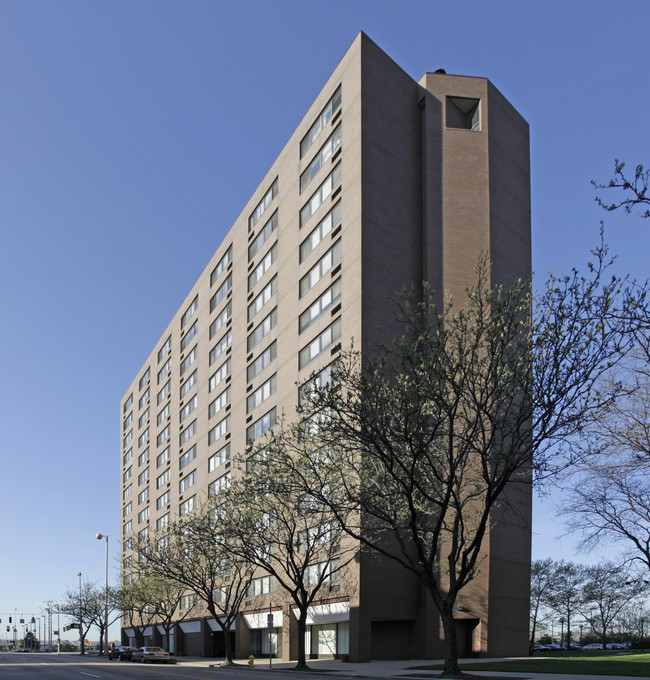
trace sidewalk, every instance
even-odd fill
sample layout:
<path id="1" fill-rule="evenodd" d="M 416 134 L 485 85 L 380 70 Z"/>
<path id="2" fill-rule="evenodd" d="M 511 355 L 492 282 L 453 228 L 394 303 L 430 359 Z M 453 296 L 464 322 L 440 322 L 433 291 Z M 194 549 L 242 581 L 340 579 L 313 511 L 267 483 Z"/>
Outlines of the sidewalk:
<path id="1" fill-rule="evenodd" d="M 298 675 L 302 677 L 321 673 L 326 676 L 361 678 L 440 678 L 440 671 L 414 670 L 414 667 L 438 664 L 442 664 L 444 660 L 404 660 L 374 661 L 363 663 L 345 663 L 337 659 L 316 659 L 307 661 L 312 672 Z M 531 673 L 491 671 L 468 671 L 474 675 L 489 678 L 504 678 L 512 680 L 527 678 L 534 680 L 618 680 L 629 676 L 579 675 L 567 674 Z M 269 660 L 261 657 L 255 659 L 254 668 L 262 672 L 276 671 L 292 669 L 296 662 L 273 659 L 269 670 Z M 218 659 L 208 659 L 196 657 L 179 657 L 178 664 L 208 667 L 219 667 L 223 662 Z M 497 662 L 504 659 L 493 658 L 459 659 L 461 665 L 491 661 Z M 248 669 L 247 659 L 238 659 L 234 662 L 240 667 Z"/>

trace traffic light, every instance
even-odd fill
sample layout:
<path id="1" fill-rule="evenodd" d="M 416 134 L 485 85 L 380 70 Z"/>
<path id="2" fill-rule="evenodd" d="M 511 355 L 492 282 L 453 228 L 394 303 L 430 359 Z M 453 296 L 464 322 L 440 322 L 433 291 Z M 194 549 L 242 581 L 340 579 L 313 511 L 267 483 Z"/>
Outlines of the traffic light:
<path id="1" fill-rule="evenodd" d="M 7 625 L 6 628 L 7 632 L 10 632 L 10 626 Z"/>
<path id="2" fill-rule="evenodd" d="M 10 616 L 9 616 L 9 622 L 11 625 L 12 621 L 12 617 Z"/>

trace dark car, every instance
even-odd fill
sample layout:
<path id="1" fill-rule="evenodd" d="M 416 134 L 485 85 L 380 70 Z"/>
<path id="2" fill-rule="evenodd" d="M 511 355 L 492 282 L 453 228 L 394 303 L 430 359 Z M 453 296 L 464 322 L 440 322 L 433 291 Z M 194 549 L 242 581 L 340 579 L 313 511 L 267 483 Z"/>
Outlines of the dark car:
<path id="1" fill-rule="evenodd" d="M 156 662 L 167 663 L 171 662 L 170 654 L 160 647 L 148 646 L 144 647 L 141 647 L 132 653 L 131 661 L 145 663 L 154 663 Z"/>
<path id="2" fill-rule="evenodd" d="M 131 660 L 133 652 L 137 651 L 137 648 L 129 646 L 120 646 L 109 650 L 108 657 L 109 660 L 115 659 L 122 660 Z"/>

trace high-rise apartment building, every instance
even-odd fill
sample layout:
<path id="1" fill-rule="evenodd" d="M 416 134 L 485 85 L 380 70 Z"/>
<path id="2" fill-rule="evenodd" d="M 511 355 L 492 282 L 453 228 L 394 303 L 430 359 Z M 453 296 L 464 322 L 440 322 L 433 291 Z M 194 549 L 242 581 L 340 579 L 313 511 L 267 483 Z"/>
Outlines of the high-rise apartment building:
<path id="1" fill-rule="evenodd" d="M 528 124 L 487 79 L 435 72 L 414 81 L 364 34 L 359 34 L 203 271 L 122 398 L 121 501 L 123 574 L 129 574 L 129 536 L 151 534 L 229 484 L 232 457 L 271 428 L 282 412 L 295 412 L 299 388 L 314 371 L 325 371 L 354 337 L 355 347 L 366 353 L 379 328 L 390 334 L 395 319 L 389 299 L 406 284 L 428 280 L 432 288 L 459 294 L 473 282 L 480 251 L 491 254 L 493 280 L 504 281 L 530 276 L 530 208 Z M 363 555 L 353 563 L 354 577 L 309 610 L 308 653 L 349 655 L 351 662 L 380 658 L 437 657 L 443 653 L 442 628 L 437 614 L 415 577 L 400 568 Z M 460 655 L 525 653 L 527 648 L 530 553 L 530 497 L 519 495 L 515 512 L 506 513 L 488 534 L 479 576 L 461 594 L 458 616 Z M 264 652 L 273 643 L 284 658 L 293 657 L 296 624 L 289 605 L 261 584 L 245 602 L 234 633 L 239 657 Z M 220 646 L 218 627 L 205 616 L 190 616 L 176 626 L 174 646 L 187 654 L 213 655 Z M 274 613 L 274 633 L 266 631 L 269 601 Z M 147 632 L 155 644 L 163 632 L 154 625 Z M 133 633 L 124 628 L 125 643 Z"/>

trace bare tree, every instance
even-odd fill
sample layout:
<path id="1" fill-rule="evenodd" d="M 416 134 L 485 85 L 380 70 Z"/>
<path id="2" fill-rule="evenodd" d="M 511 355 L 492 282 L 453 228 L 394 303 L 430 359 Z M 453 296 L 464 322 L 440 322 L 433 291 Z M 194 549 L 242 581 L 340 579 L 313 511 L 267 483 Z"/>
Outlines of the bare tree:
<path id="1" fill-rule="evenodd" d="M 312 454 L 314 473 L 323 477 L 314 494 L 338 513 L 342 528 L 364 545 L 413 572 L 424 585 L 441 615 L 446 645 L 444 675 L 459 676 L 454 611 L 459 591 L 474 579 L 481 566 L 483 540 L 495 516 L 520 485 L 530 485 L 533 469 L 540 480 L 574 462 L 576 454 L 569 443 L 616 397 L 617 385 L 603 392 L 599 379 L 630 350 L 629 329 L 639 297 L 631 283 L 609 275 L 606 248 L 600 247 L 586 277 L 575 271 L 562 279 L 550 277 L 544 291 L 533 299 L 528 282 L 491 287 L 487 262 L 480 263 L 475 284 L 460 303 L 448 296 L 442 309 L 435 304 L 434 296 L 426 289 L 419 302 L 415 295 L 402 296 L 397 302 L 397 319 L 403 327 L 402 335 L 362 355 L 353 351 L 344 354 L 334 382 L 323 388 L 315 388 L 303 411 L 307 417 L 321 412 L 330 415 L 316 435 Z M 324 463 L 317 453 L 326 445 L 339 454 Z M 345 522 L 357 508 L 363 522 Z"/>
<path id="2" fill-rule="evenodd" d="M 598 189 L 615 189 L 619 193 L 623 192 L 623 197 L 611 203 L 607 203 L 598 196 L 595 201 L 607 211 L 614 211 L 622 207 L 629 215 L 633 208 L 638 206 L 642 209 L 641 216 L 645 218 L 650 218 L 650 196 L 648 192 L 648 184 L 650 177 L 650 170 L 646 170 L 642 164 L 636 166 L 633 178 L 624 173 L 625 163 L 615 159 L 614 177 L 607 183 L 603 184 L 592 181 L 593 186 Z"/>
<path id="3" fill-rule="evenodd" d="M 121 610 L 124 621 L 133 630 L 137 648 L 144 645 L 144 631 L 151 623 L 155 616 L 153 584 L 150 579 L 139 579 L 135 578 L 129 583 L 123 584 L 121 590 Z"/>
<path id="4" fill-rule="evenodd" d="M 338 588 L 347 564 L 354 558 L 358 548 L 357 543 L 344 536 L 342 541 L 340 523 L 348 519 L 341 512 L 335 513 L 311 493 L 311 489 L 322 480 L 307 462 L 305 448 L 315 458 L 327 459 L 331 451 L 326 447 L 315 453 L 311 450 L 311 438 L 320 423 L 321 415 L 315 415 L 310 421 L 288 426 L 284 422 L 279 424 L 274 435 L 262 445 L 249 452 L 248 457 L 238 460 L 243 474 L 226 492 L 229 499 L 228 530 L 233 537 L 240 558 L 271 576 L 290 597 L 298 611 L 297 652 L 297 669 L 306 669 L 305 637 L 308 608 L 324 594 L 329 595 L 331 586 Z"/>
<path id="5" fill-rule="evenodd" d="M 156 620 L 162 627 L 169 645 L 171 638 L 171 631 L 174 626 L 190 616 L 193 612 L 195 608 L 181 609 L 182 599 L 186 591 L 185 587 L 177 582 L 170 579 L 161 578 L 157 578 L 155 591 L 156 596 L 152 604 L 154 608 Z M 167 649 L 173 654 L 177 653 L 177 642 L 175 642 L 174 649 Z"/>
<path id="6" fill-rule="evenodd" d="M 530 622 L 530 652 L 534 647 L 538 623 L 543 620 L 543 613 L 550 603 L 553 592 L 556 571 L 554 560 L 550 558 L 542 560 L 534 560 L 531 566 Z"/>
<path id="7" fill-rule="evenodd" d="M 599 636 L 605 649 L 607 642 L 607 636 L 613 624 L 630 603 L 644 595 L 648 590 L 643 581 L 639 579 L 635 579 L 622 567 L 610 562 L 599 565 L 586 567 L 584 571 L 584 582 L 582 588 L 582 616 L 589 624 L 593 632 Z"/>
<path id="8" fill-rule="evenodd" d="M 562 560 L 554 563 L 553 590 L 549 599 L 549 606 L 558 614 L 567 620 L 565 643 L 567 650 L 571 643 L 571 620 L 573 616 L 577 615 L 583 602 L 582 587 L 585 583 L 586 573 L 583 565 Z"/>
<path id="9" fill-rule="evenodd" d="M 81 594 L 78 589 L 70 589 L 65 592 L 64 598 L 60 606 L 60 611 L 71 617 L 75 622 L 79 621 L 82 628 L 80 632 L 81 644 L 81 653 L 84 653 L 84 642 L 89 631 L 93 626 L 98 629 L 100 637 L 100 654 L 103 654 L 103 645 L 105 626 L 109 626 L 119 618 L 120 614 L 119 589 L 109 586 L 108 599 L 108 623 L 105 617 L 105 588 L 99 588 L 93 583 L 88 582 L 82 585 Z"/>
<path id="10" fill-rule="evenodd" d="M 209 501 L 187 516 L 180 518 L 150 539 L 139 541 L 136 547 L 140 568 L 145 570 L 148 575 L 170 580 L 184 587 L 188 592 L 196 594 L 223 632 L 224 638 L 226 662 L 232 664 L 233 652 L 230 637 L 230 630 L 240 609 L 251 579 L 250 568 L 242 562 L 231 559 L 236 550 L 224 533 L 219 508 L 216 504 Z"/>

